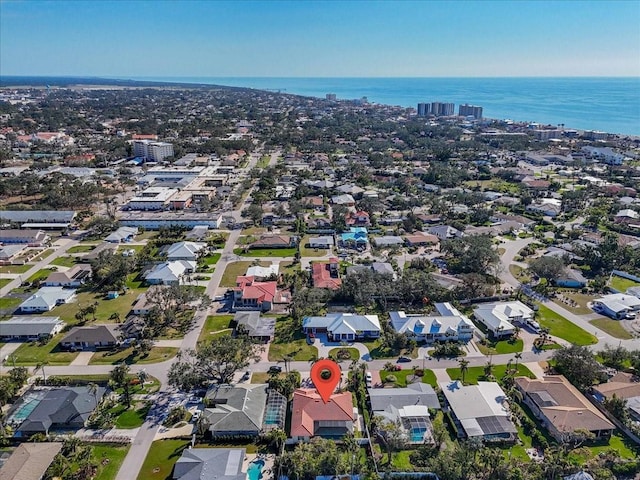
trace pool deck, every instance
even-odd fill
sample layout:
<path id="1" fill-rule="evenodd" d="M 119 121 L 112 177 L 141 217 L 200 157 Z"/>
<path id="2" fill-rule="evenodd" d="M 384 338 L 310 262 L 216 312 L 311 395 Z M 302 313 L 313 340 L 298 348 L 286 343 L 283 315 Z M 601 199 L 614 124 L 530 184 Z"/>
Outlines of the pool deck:
<path id="1" fill-rule="evenodd" d="M 275 455 L 255 454 L 246 454 L 242 469 L 245 473 L 247 471 L 250 463 L 259 458 L 263 460 L 265 463 L 262 470 L 261 480 L 270 480 L 274 478 L 273 470 L 275 458 Z"/>

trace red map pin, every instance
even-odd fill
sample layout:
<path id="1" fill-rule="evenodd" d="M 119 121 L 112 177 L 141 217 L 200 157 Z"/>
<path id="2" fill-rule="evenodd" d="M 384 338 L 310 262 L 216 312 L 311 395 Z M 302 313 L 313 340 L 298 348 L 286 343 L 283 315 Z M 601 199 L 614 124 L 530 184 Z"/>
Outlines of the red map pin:
<path id="1" fill-rule="evenodd" d="M 329 402 L 331 396 L 339 382 L 341 377 L 341 370 L 337 363 L 328 359 L 322 359 L 313 364 L 310 374 L 311 379 L 315 386 L 317 391 L 325 404 Z"/>

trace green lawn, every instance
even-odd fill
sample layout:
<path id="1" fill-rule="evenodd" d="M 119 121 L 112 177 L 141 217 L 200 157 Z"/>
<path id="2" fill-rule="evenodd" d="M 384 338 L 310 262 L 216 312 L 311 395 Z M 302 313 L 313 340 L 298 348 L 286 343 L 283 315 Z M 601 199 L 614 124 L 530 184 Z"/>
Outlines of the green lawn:
<path id="1" fill-rule="evenodd" d="M 302 257 L 320 257 L 324 256 L 328 253 L 331 253 L 331 249 L 325 249 L 309 248 L 305 246 L 309 243 L 310 236 L 304 236 L 300 242 L 300 252 Z"/>
<path id="2" fill-rule="evenodd" d="M 586 305 L 595 298 L 593 295 L 588 295 L 572 291 L 571 292 L 563 291 L 559 293 L 559 294 L 568 299 L 572 300 L 577 303 L 575 306 L 569 305 L 560 301 L 559 299 L 554 299 L 554 302 L 563 308 L 568 310 L 578 315 L 590 314 L 594 312 Z"/>
<path id="3" fill-rule="evenodd" d="M 23 301 L 23 299 L 15 297 L 2 297 L 4 298 L 0 298 L 0 310 L 15 310 Z"/>
<path id="4" fill-rule="evenodd" d="M 550 309 L 544 305 L 538 304 L 539 308 L 536 319 L 542 327 L 549 328 L 550 334 L 568 341 L 577 345 L 591 345 L 597 343 L 597 338 Z"/>
<path id="5" fill-rule="evenodd" d="M 261 248 L 249 249 L 245 251 L 241 248 L 236 248 L 233 252 L 237 255 L 248 257 L 294 257 L 297 252 L 297 248 L 285 248 L 263 249 Z"/>
<path id="6" fill-rule="evenodd" d="M 318 357 L 318 352 L 315 346 L 307 344 L 305 335 L 294 323 L 290 317 L 282 317 L 277 320 L 276 325 L 275 340 L 269 346 L 268 357 L 269 361 L 280 361 L 285 355 L 291 355 L 295 361 L 307 361 Z"/>
<path id="7" fill-rule="evenodd" d="M 485 345 L 479 342 L 476 343 L 477 347 L 484 355 L 507 354 L 511 353 L 522 352 L 523 348 L 523 339 L 519 339 L 515 341 L 506 340 L 502 340 L 497 342 L 487 340 L 487 344 Z"/>
<path id="8" fill-rule="evenodd" d="M 253 372 L 251 376 L 251 384 L 267 384 L 272 375 L 266 372 Z M 276 375 L 282 379 L 286 378 L 286 373 L 284 371 Z"/>
<path id="9" fill-rule="evenodd" d="M 465 384 L 476 384 L 480 381 L 485 381 L 484 374 L 484 366 L 478 366 L 476 367 L 469 367 L 465 375 Z M 498 380 L 504 377 L 508 365 L 495 365 L 493 369 L 493 374 Z M 452 380 L 461 380 L 462 378 L 460 368 L 446 368 L 447 373 Z M 526 366 L 519 364 L 517 374 L 516 376 L 526 376 L 530 378 L 535 378 L 535 376 Z M 516 365 L 514 364 L 512 368 Z"/>
<path id="10" fill-rule="evenodd" d="M 41 269 L 35 273 L 30 276 L 27 280 L 27 281 L 31 283 L 45 280 L 49 275 L 55 271 L 56 270 L 50 269 Z"/>
<path id="11" fill-rule="evenodd" d="M 130 347 L 122 350 L 110 351 L 104 351 L 96 352 L 90 360 L 89 365 L 114 365 L 122 363 L 131 364 L 144 364 L 159 363 L 174 357 L 179 349 L 175 347 L 153 347 L 146 357 L 138 355 L 133 357 L 133 348 Z"/>
<path id="12" fill-rule="evenodd" d="M 622 293 L 626 292 L 628 288 L 640 285 L 640 283 L 615 275 L 612 275 L 608 284 L 611 287 L 621 292 Z"/>
<path id="13" fill-rule="evenodd" d="M 17 274 L 21 274 L 26 272 L 30 269 L 33 268 L 33 265 L 25 264 L 21 265 L 10 265 L 0 266 L 0 273 Z"/>
<path id="14" fill-rule="evenodd" d="M 263 155 L 257 162 L 256 167 L 259 168 L 265 168 L 269 165 L 270 159 L 271 157 L 268 155 Z"/>
<path id="15" fill-rule="evenodd" d="M 0 278 L 0 288 L 1 288 L 5 286 L 10 283 L 13 279 L 7 278 Z"/>
<path id="16" fill-rule="evenodd" d="M 154 441 L 151 446 L 138 475 L 138 480 L 163 480 L 170 479 L 174 465 L 180 457 L 183 450 L 190 444 L 190 440 L 174 439 Z"/>
<path id="17" fill-rule="evenodd" d="M 426 369 L 425 368 L 424 373 L 422 378 L 422 382 L 430 385 L 434 388 L 436 388 L 438 382 L 434 372 L 432 370 Z"/>
<path id="18" fill-rule="evenodd" d="M 52 249 L 46 249 L 31 259 L 31 262 L 38 262 L 52 254 L 55 251 Z"/>
<path id="19" fill-rule="evenodd" d="M 121 413 L 113 412 L 118 415 L 115 422 L 116 428 L 125 429 L 131 429 L 139 427 L 144 423 L 147 414 L 151 407 L 151 403 L 141 403 L 136 405 L 132 409 L 128 409 L 123 405 L 118 405 L 117 407 Z"/>
<path id="20" fill-rule="evenodd" d="M 67 250 L 67 253 L 84 253 L 89 252 L 95 249 L 97 245 L 83 244 L 82 245 L 78 245 L 74 246 Z"/>
<path id="21" fill-rule="evenodd" d="M 121 294 L 118 298 L 112 299 L 107 299 L 103 293 L 85 292 L 77 293 L 75 301 L 55 307 L 49 314 L 59 316 L 68 323 L 73 324 L 78 322 L 74 315 L 82 308 L 97 302 L 95 322 L 100 323 L 114 323 L 113 319 L 110 320 L 111 315 L 115 313 L 119 314 L 121 320 L 124 320 L 131 308 L 133 301 L 145 290 L 139 289 L 129 289 L 126 294 Z M 93 320 L 91 316 L 87 320 Z"/>
<path id="22" fill-rule="evenodd" d="M 41 346 L 36 342 L 24 343 L 14 352 L 15 361 L 16 365 L 35 365 L 46 361 L 51 365 L 68 365 L 77 356 L 77 352 L 66 352 L 59 349 L 59 342 L 65 334 L 59 334 L 46 344 Z"/>
<path id="23" fill-rule="evenodd" d="M 608 318 L 603 318 L 591 320 L 589 323 L 600 329 L 607 333 L 616 338 L 623 339 L 629 339 L 634 338 L 622 325 L 619 321 Z"/>
<path id="24" fill-rule="evenodd" d="M 220 284 L 221 287 L 236 287 L 236 279 L 238 276 L 246 274 L 247 269 L 252 265 L 252 261 L 240 261 L 234 262 L 228 264 L 222 276 Z"/>
<path id="25" fill-rule="evenodd" d="M 216 315 L 214 316 L 208 316 L 205 321 L 199 335 L 198 342 L 199 343 L 208 339 L 213 338 L 213 333 L 229 329 L 231 322 L 235 316 L 231 315 Z"/>
<path id="26" fill-rule="evenodd" d="M 349 360 L 359 360 L 360 358 L 360 354 L 358 350 L 359 349 L 348 347 L 336 347 L 338 348 L 334 348 L 329 351 L 329 356 L 338 360 L 348 360 L 346 359 L 338 359 L 337 355 L 340 350 L 347 350 L 349 354 Z"/>
<path id="27" fill-rule="evenodd" d="M 100 444 L 92 443 L 93 448 L 91 457 L 94 463 L 98 465 L 97 473 L 93 480 L 114 480 L 130 447 L 128 444 L 124 445 L 118 444 Z"/>
<path id="28" fill-rule="evenodd" d="M 416 383 L 414 382 L 407 382 L 407 377 L 411 377 L 414 376 L 414 369 L 410 369 L 406 370 L 394 371 L 390 371 L 380 370 L 380 377 L 383 382 L 390 374 L 396 377 L 397 381 L 392 383 L 399 387 L 406 387 L 408 383 Z M 413 379 L 418 382 L 422 380 L 418 377 L 419 378 Z M 423 383 L 428 383 L 427 381 Z"/>
<path id="29" fill-rule="evenodd" d="M 207 256 L 202 259 L 205 265 L 210 266 L 215 265 L 219 260 L 222 254 L 218 253 L 214 253 Z"/>
<path id="30" fill-rule="evenodd" d="M 401 355 L 401 353 L 384 347 L 382 345 L 382 338 L 376 338 L 378 339 L 364 340 L 359 341 L 363 344 L 369 349 L 370 355 L 372 359 L 378 359 L 393 358 L 397 357 Z M 413 358 L 417 358 L 418 352 L 418 348 L 414 348 L 412 352 L 404 352 L 403 355 Z"/>
<path id="31" fill-rule="evenodd" d="M 67 256 L 61 256 L 54 259 L 54 260 L 50 262 L 51 265 L 62 266 L 71 268 L 72 267 L 77 263 L 77 259 L 75 257 Z"/>

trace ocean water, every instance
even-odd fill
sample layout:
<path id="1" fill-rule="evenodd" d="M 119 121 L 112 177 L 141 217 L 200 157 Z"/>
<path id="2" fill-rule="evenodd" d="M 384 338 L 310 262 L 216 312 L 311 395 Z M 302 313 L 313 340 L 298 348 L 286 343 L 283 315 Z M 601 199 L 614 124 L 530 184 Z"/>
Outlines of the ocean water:
<path id="1" fill-rule="evenodd" d="M 456 109 L 459 104 L 466 103 L 482 106 L 486 118 L 507 119 L 556 125 L 563 124 L 567 128 L 600 130 L 627 135 L 640 135 L 640 77 L 610 78 L 599 77 L 473 78 L 309 78 L 265 77 L 138 77 L 134 80 L 146 80 L 223 85 L 280 91 L 286 93 L 323 98 L 328 93 L 335 93 L 338 99 L 357 99 L 366 96 L 370 102 L 416 108 L 417 103 L 439 101 L 456 103 Z"/>

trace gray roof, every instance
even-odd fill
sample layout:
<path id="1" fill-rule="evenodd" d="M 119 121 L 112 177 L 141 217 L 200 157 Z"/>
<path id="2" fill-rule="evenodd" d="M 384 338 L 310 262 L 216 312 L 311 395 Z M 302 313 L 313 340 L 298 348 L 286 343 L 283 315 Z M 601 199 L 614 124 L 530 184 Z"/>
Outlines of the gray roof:
<path id="1" fill-rule="evenodd" d="M 138 232 L 138 227 L 128 227 L 124 226 L 117 229 L 117 230 L 108 235 L 105 239 L 105 241 L 113 243 L 119 243 L 126 239 L 130 237 L 134 237 Z"/>
<path id="2" fill-rule="evenodd" d="M 58 301 L 62 301 L 66 302 L 72 298 L 75 294 L 75 289 L 67 289 L 60 287 L 43 287 L 19 305 L 21 309 L 39 307 L 45 308 L 46 306 L 50 310 L 57 305 Z"/>
<path id="3" fill-rule="evenodd" d="M 21 211 L 13 210 L 2 210 L 0 213 L 0 220 L 19 223 L 28 222 L 57 223 L 68 223 L 72 221 L 75 216 L 75 211 L 61 211 L 49 210 L 45 211 L 39 210 L 25 210 Z"/>
<path id="4" fill-rule="evenodd" d="M 210 406 L 203 411 L 203 418 L 213 435 L 235 434 L 256 435 L 261 431 L 266 404 L 268 384 L 251 384 L 249 385 L 215 385 L 206 393 L 205 404 Z"/>
<path id="5" fill-rule="evenodd" d="M 82 428 L 96 406 L 96 398 L 99 402 L 107 389 L 98 386 L 95 398 L 86 386 L 80 387 L 63 387 L 36 391 L 27 393 L 23 398 L 23 402 L 17 405 L 17 411 L 26 402 L 32 401 L 37 404 L 16 430 L 16 433 L 24 432 L 29 435 L 35 432 L 48 432 L 51 427 L 70 428 Z M 32 393 L 36 393 L 35 397 Z"/>
<path id="6" fill-rule="evenodd" d="M 272 337 L 275 333 L 275 326 L 276 318 L 262 317 L 261 316 L 259 311 L 240 311 L 235 314 L 234 319 L 237 325 L 242 325 L 247 329 L 249 337 Z"/>
<path id="7" fill-rule="evenodd" d="M 381 236 L 379 237 L 373 237 L 372 242 L 379 246 L 385 246 L 402 245 L 404 242 L 402 238 L 398 236 Z"/>
<path id="8" fill-rule="evenodd" d="M 242 470 L 244 459 L 247 451 L 243 448 L 230 449 L 226 448 L 190 448 L 183 451 L 181 456 L 175 465 L 172 478 L 175 480 L 203 480 L 207 479 L 226 480 L 244 480 L 248 477 Z"/>
<path id="9" fill-rule="evenodd" d="M 117 341 L 117 335 L 116 330 L 119 325 L 90 325 L 92 326 L 73 327 L 61 341 L 61 343 L 81 342 L 92 343 L 96 343 L 100 342 L 104 343 Z"/>
<path id="10" fill-rule="evenodd" d="M 404 388 L 382 388 L 368 389 L 371 404 L 371 408 L 374 412 L 386 410 L 390 405 L 398 409 L 406 406 L 415 405 L 424 405 L 429 408 L 440 409 L 441 407 L 436 393 L 430 385 L 423 383 L 413 383 Z"/>
<path id="11" fill-rule="evenodd" d="M 18 244 L 16 245 L 5 245 L 0 247 L 0 259 L 8 259 L 25 249 L 25 245 Z"/>
<path id="12" fill-rule="evenodd" d="M 26 336 L 31 337 L 52 335 L 56 328 L 61 328 L 64 324 L 59 317 L 47 316 L 48 317 L 34 316 L 15 316 L 6 321 L 0 322 L 0 337 Z"/>
<path id="13" fill-rule="evenodd" d="M 390 263 L 386 262 L 374 262 L 370 265 L 373 270 L 373 271 L 379 274 L 384 274 L 395 275 L 395 272 L 392 265 Z"/>

